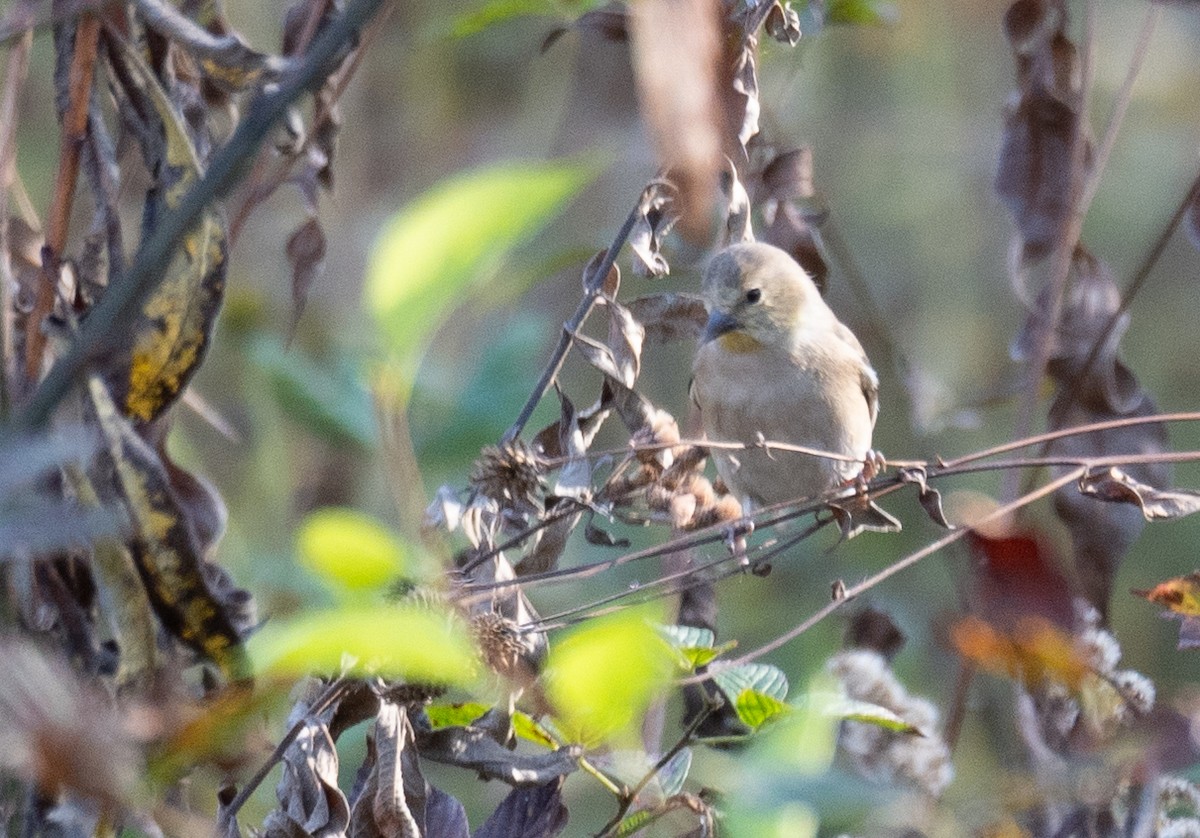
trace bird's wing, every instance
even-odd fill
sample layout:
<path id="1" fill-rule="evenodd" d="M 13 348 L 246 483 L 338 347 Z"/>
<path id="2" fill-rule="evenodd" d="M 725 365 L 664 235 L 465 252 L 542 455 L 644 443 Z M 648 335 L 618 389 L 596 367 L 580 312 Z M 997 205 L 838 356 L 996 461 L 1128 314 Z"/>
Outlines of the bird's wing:
<path id="1" fill-rule="evenodd" d="M 879 411 L 879 379 L 858 339 L 850 329 L 842 323 L 838 322 L 836 331 L 840 339 L 845 342 L 860 363 L 860 382 L 862 391 L 867 403 L 872 427 L 874 427 Z"/>

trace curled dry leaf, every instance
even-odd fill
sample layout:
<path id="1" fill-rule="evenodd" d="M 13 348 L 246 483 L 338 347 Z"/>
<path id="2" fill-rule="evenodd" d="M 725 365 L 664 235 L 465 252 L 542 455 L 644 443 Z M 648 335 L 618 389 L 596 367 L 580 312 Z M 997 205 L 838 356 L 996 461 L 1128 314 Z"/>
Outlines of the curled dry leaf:
<path id="1" fill-rule="evenodd" d="M 724 157 L 725 165 L 720 177 L 721 191 L 726 203 L 725 218 L 721 247 L 754 240 L 752 225 L 750 196 L 738 176 L 737 170 L 730 158 Z"/>
<path id="2" fill-rule="evenodd" d="M 263 825 L 264 834 L 270 838 L 291 838 L 297 830 L 306 835 L 343 835 L 350 822 L 349 804 L 338 785 L 338 755 L 333 735 L 329 726 L 337 711 L 338 703 L 333 703 L 318 715 L 310 714 L 310 707 L 326 686 L 313 681 L 305 698 L 297 703 L 288 718 L 288 728 L 300 725 L 299 733 L 283 754 L 283 772 L 275 789 L 279 807 L 270 813 Z"/>
<path id="3" fill-rule="evenodd" d="M 599 293 L 603 298 L 614 300 L 617 296 L 620 285 L 620 270 L 615 262 L 611 265 L 606 275 L 602 278 L 595 276 L 608 254 L 607 249 L 602 249 L 593 256 L 585 267 L 582 278 L 583 290 L 585 294 Z"/>
<path id="4" fill-rule="evenodd" d="M 767 15 L 765 22 L 765 29 L 770 36 L 777 41 L 793 46 L 800 40 L 801 34 L 799 15 L 791 6 L 791 2 L 782 2 L 775 1 Z"/>
<path id="5" fill-rule="evenodd" d="M 220 213 L 214 209 L 204 213 L 197 225 L 184 236 L 180 247 L 165 269 L 165 277 L 148 296 L 130 327 L 114 338 L 116 347 L 105 362 L 105 377 L 116 401 L 127 416 L 150 422 L 172 405 L 196 371 L 206 352 L 224 292 L 227 250 L 225 228 Z M 109 37 L 128 82 L 120 89 L 129 100 L 122 113 L 132 110 L 157 123 L 157 129 L 135 132 L 143 144 L 143 154 L 155 167 L 157 178 L 150 203 L 160 200 L 167 209 L 175 208 L 200 177 L 201 167 L 196 148 L 182 115 L 139 54 L 122 39 Z"/>
<path id="6" fill-rule="evenodd" d="M 633 257 L 633 271 L 635 275 L 650 278 L 662 277 L 670 273 L 669 263 L 660 252 L 663 240 L 678 220 L 677 190 L 674 184 L 662 175 L 654 179 L 642 192 L 637 209 L 637 218 L 629 239 L 629 244 Z"/>
<path id="7" fill-rule="evenodd" d="M 943 508 L 941 495 L 938 490 L 928 485 L 926 472 L 924 468 L 908 468 L 900 470 L 899 475 L 902 482 L 908 483 L 918 486 L 919 502 L 934 523 L 947 529 L 953 529 L 954 525 L 947 519 Z"/>
<path id="8" fill-rule="evenodd" d="M 699 340 L 708 316 L 703 298 L 694 294 L 671 292 L 665 292 L 639 297 L 625 304 L 632 316 L 643 328 L 646 343 L 658 344 L 681 340 L 695 342 Z"/>
<path id="9" fill-rule="evenodd" d="M 286 245 L 286 254 L 292 270 L 292 327 L 293 331 L 302 315 L 314 281 L 323 270 L 326 250 L 326 238 L 320 222 L 315 216 L 311 216 L 296 229 L 289 238 Z"/>
<path id="10" fill-rule="evenodd" d="M 630 7 L 631 54 L 642 113 L 662 165 L 670 170 L 671 178 L 677 189 L 675 202 L 683 235 L 691 241 L 706 241 L 710 231 L 710 216 L 715 203 L 723 146 L 718 106 L 717 71 L 721 49 L 721 9 L 718 0 L 641 0 Z"/>
<path id="11" fill-rule="evenodd" d="M 105 441 L 120 495 L 133 532 L 130 548 L 158 619 L 172 635 L 219 666 L 228 678 L 242 678 L 249 672 L 242 641 L 240 611 L 230 607 L 234 602 L 214 591 L 190 521 L 177 500 L 166 468 L 153 449 L 134 432 L 128 421 L 119 414 L 101 379 L 94 377 L 88 382 L 92 406 Z"/>
<path id="12" fill-rule="evenodd" d="M 831 502 L 827 505 L 840 529 L 842 539 L 850 539 L 866 531 L 886 533 L 891 532 L 899 532 L 902 528 L 901 522 L 872 501 L 865 495 L 860 494 L 846 499 Z"/>
<path id="13" fill-rule="evenodd" d="M 1097 471 L 1090 471 L 1079 480 L 1079 491 L 1087 496 L 1110 502 L 1134 504 L 1148 521 L 1177 518 L 1192 514 L 1200 509 L 1200 493 L 1181 490 L 1161 490 L 1136 480 L 1120 468 L 1112 467 Z"/>
<path id="14" fill-rule="evenodd" d="M 561 798 L 562 779 L 554 779 L 539 785 L 514 789 L 497 807 L 472 838 L 507 838 L 520 835 L 524 838 L 553 838 L 564 830 L 568 821 L 568 812 Z"/>
<path id="15" fill-rule="evenodd" d="M 568 774 L 578 769 L 579 752 L 572 748 L 561 748 L 557 751 L 528 753 L 523 751 L 512 751 L 496 741 L 491 731 L 472 725 L 468 726 L 451 726 L 429 731 L 416 730 L 416 741 L 419 752 L 426 759 L 475 771 L 487 779 L 496 779 L 515 787 L 537 786 Z"/>
<path id="16" fill-rule="evenodd" d="M 829 267 L 819 229 L 829 215 L 828 208 L 816 191 L 813 179 L 813 164 L 811 148 L 804 147 L 781 152 L 771 159 L 756 180 L 755 198 L 761 205 L 766 226 L 762 239 L 788 252 L 809 275 L 822 293 L 826 291 Z"/>

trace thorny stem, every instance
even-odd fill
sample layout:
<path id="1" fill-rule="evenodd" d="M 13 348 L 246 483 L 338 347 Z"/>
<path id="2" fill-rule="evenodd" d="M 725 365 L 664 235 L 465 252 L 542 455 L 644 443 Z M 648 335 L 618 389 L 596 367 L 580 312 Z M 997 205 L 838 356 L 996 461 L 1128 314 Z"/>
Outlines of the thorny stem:
<path id="1" fill-rule="evenodd" d="M 1085 168 L 1088 134 L 1086 127 L 1094 78 L 1095 24 L 1095 0 L 1085 2 L 1084 45 L 1081 51 L 1079 106 L 1071 148 L 1071 175 L 1068 198 L 1069 213 L 1054 251 L 1049 284 L 1052 291 L 1049 308 L 1037 331 L 1033 355 L 1029 362 L 1026 384 L 1019 408 L 1015 436 L 1026 437 L 1032 428 L 1039 400 L 1039 390 L 1050 355 L 1062 310 L 1066 287 L 1074 254 L 1081 235 L 1086 209 L 1082 201 L 1087 175 Z M 1019 484 L 1016 473 L 1003 475 L 1000 498 L 1012 497 L 1017 494 Z"/>
<path id="2" fill-rule="evenodd" d="M 596 834 L 596 838 L 605 838 L 613 834 L 640 794 L 659 772 L 694 739 L 696 732 L 711 713 L 720 708 L 723 702 L 719 699 L 707 701 L 689 724 L 675 744 L 658 759 L 654 765 L 639 781 L 635 786 L 626 793 L 621 795 L 621 802 L 617 812 Z"/>
<path id="3" fill-rule="evenodd" d="M 823 620 L 848 602 L 941 549 L 960 540 L 974 529 L 962 528 L 953 531 L 905 557 L 863 581 L 846 589 L 843 595 L 824 606 L 797 626 L 773 640 L 737 658 L 712 664 L 706 674 L 681 679 L 678 684 L 699 683 L 711 677 L 713 673 L 749 663 L 785 645 Z M 1086 473 L 1087 467 L 1081 466 L 1041 487 L 997 508 L 973 523 L 976 526 L 996 521 L 1078 479 Z"/>
<path id="4" fill-rule="evenodd" d="M 55 187 L 48 215 L 46 238 L 42 253 L 41 273 L 32 310 L 27 316 L 25 327 L 25 379 L 30 382 L 36 381 L 40 372 L 47 338 L 42 329 L 43 319 L 52 312 L 59 279 L 59 269 L 67 238 L 72 205 L 78 175 L 81 150 L 85 139 L 101 23 L 98 17 L 91 13 L 83 13 L 77 22 L 72 59 L 68 77 L 69 101 L 63 116 Z"/>
<path id="5" fill-rule="evenodd" d="M 589 279 L 588 285 L 573 315 L 564 325 L 559 337 L 559 342 L 533 391 L 511 427 L 506 431 L 501 440 L 502 444 L 512 443 L 519 436 L 539 403 L 556 379 L 562 367 L 573 340 L 573 334 L 579 330 L 595 306 L 600 294 L 604 281 L 614 264 L 619 253 L 632 231 L 640 212 L 641 196 L 627 217 L 607 250 L 603 259 Z"/>
<path id="6" fill-rule="evenodd" d="M 58 360 L 15 421 L 23 429 L 42 427 L 58 403 L 86 368 L 121 330 L 121 324 L 133 315 L 144 296 L 157 287 L 177 243 L 211 202 L 225 193 L 242 178 L 244 164 L 296 98 L 322 80 L 343 48 L 370 20 L 385 0 L 349 0 L 342 14 L 328 24 L 300 64 L 279 79 L 278 89 L 260 95 L 225 145 L 213 155 L 208 169 L 175 209 L 164 214 L 150 236 L 144 242 L 120 282 L 109 288 L 83 323 L 68 353 Z"/>

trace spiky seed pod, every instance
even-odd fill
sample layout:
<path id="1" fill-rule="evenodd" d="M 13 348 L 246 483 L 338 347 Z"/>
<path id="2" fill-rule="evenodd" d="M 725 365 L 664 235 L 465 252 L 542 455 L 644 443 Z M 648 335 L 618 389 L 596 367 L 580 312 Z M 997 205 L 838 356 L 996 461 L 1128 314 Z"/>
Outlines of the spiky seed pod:
<path id="1" fill-rule="evenodd" d="M 527 651 L 516 625 L 513 621 L 496 612 L 482 612 L 471 619 L 471 630 L 480 648 L 483 659 L 487 666 L 499 675 L 508 678 L 515 678 L 518 674 L 522 657 Z"/>
<path id="2" fill-rule="evenodd" d="M 519 440 L 499 446 L 487 446 L 481 451 L 480 456 L 473 465 L 468 479 L 471 487 L 478 492 L 497 501 L 503 507 L 522 512 L 540 507 L 540 496 L 544 488 L 545 463 L 524 443 Z"/>

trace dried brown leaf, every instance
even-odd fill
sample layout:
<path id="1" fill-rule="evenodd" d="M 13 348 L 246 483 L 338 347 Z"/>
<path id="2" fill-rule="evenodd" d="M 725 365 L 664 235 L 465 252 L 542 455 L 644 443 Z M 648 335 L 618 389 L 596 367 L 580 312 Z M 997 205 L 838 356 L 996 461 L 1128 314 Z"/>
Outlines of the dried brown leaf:
<path id="1" fill-rule="evenodd" d="M 350 817 L 349 805 L 338 785 L 338 752 L 329 726 L 339 706 L 335 702 L 318 715 L 310 714 L 310 707 L 325 687 L 314 682 L 305 698 L 297 703 L 288 718 L 289 727 L 300 725 L 299 733 L 283 754 L 283 771 L 275 790 L 279 807 L 268 816 L 263 828 L 267 835 L 291 836 L 298 829 L 304 834 L 338 835 L 346 831 Z"/>
<path id="2" fill-rule="evenodd" d="M 751 204 L 749 194 L 739 178 L 736 167 L 729 158 L 725 156 L 724 161 L 725 165 L 720 177 L 721 190 L 726 203 L 724 228 L 721 247 L 754 240 L 751 215 Z"/>
<path id="3" fill-rule="evenodd" d="M 564 830 L 568 821 L 568 812 L 561 798 L 562 779 L 555 779 L 541 785 L 514 789 L 497 807 L 475 834 L 473 838 L 509 838 L 516 835 L 525 838 L 553 838 Z"/>
<path id="4" fill-rule="evenodd" d="M 314 281 L 323 270 L 326 251 L 326 238 L 319 220 L 315 217 L 310 217 L 290 235 L 286 245 L 286 254 L 292 269 L 291 293 L 292 299 L 292 330 L 302 315 Z"/>
<path id="5" fill-rule="evenodd" d="M 1089 472 L 1080 479 L 1079 490 L 1084 495 L 1109 502 L 1134 504 L 1148 521 L 1178 518 L 1200 511 L 1200 493 L 1183 490 L 1161 490 L 1136 480 L 1118 466 Z"/>
<path id="6" fill-rule="evenodd" d="M 698 341 L 707 321 L 708 314 L 702 297 L 688 293 L 665 292 L 639 297 L 625 304 L 635 320 L 642 325 L 647 343 L 658 344 L 681 340 L 692 342 Z"/>
<path id="7" fill-rule="evenodd" d="M 828 507 L 832 513 L 841 533 L 841 538 L 849 540 L 865 531 L 882 532 L 899 532 L 902 528 L 901 522 L 863 495 L 857 495 L 851 498 L 829 503 Z"/>
<path id="8" fill-rule="evenodd" d="M 638 216 L 629 238 L 629 244 L 633 257 L 633 271 L 635 275 L 650 278 L 662 277 L 670 273 L 669 263 L 660 252 L 663 240 L 675 224 L 679 212 L 676 199 L 677 188 L 667 179 L 659 176 L 643 190 L 638 206 Z"/>
<path id="9" fill-rule="evenodd" d="M 620 285 L 620 270 L 615 262 L 611 265 L 606 276 L 600 282 L 595 275 L 601 265 L 607 257 L 607 249 L 602 249 L 595 254 L 585 267 L 582 278 L 584 293 L 589 294 L 597 292 L 607 299 L 615 299 L 618 293 Z"/>
<path id="10" fill-rule="evenodd" d="M 791 3 L 786 1 L 781 3 L 776 0 L 767 15 L 765 22 L 765 28 L 769 35 L 777 41 L 793 46 L 799 41 L 801 34 L 799 14 L 791 8 Z"/>

